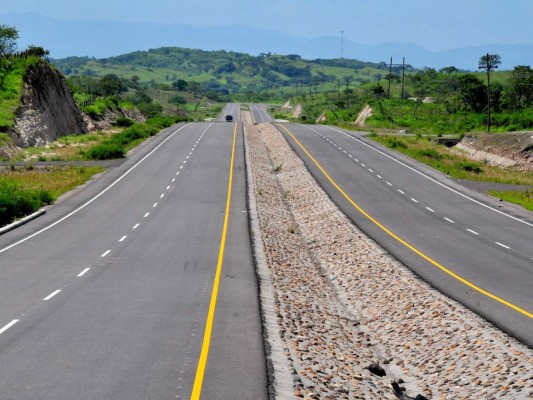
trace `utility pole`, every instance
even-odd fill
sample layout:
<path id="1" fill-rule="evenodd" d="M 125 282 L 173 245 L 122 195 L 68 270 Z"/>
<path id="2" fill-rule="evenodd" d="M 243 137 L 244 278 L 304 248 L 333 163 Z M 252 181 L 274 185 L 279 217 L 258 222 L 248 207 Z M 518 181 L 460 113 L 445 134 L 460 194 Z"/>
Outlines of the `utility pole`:
<path id="1" fill-rule="evenodd" d="M 341 59 L 345 58 L 344 57 L 344 32 L 345 31 L 341 30 Z"/>
<path id="2" fill-rule="evenodd" d="M 401 99 L 404 100 L 404 98 L 405 90 L 404 92 L 405 86 L 405 57 L 403 57 L 402 68 L 402 82 L 401 95 Z"/>
<path id="3" fill-rule="evenodd" d="M 388 86 L 388 99 L 390 99 L 391 91 L 391 86 L 392 68 L 392 62 L 393 60 L 391 56 L 389 69 Z"/>

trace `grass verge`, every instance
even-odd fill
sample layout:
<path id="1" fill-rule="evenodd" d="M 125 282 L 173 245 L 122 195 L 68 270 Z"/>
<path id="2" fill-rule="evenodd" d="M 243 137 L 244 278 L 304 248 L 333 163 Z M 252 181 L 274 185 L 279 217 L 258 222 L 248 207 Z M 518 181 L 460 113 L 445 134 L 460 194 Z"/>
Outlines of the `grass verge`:
<path id="1" fill-rule="evenodd" d="M 9 171 L 3 172 L 0 176 L 0 226 L 8 224 L 19 218 L 29 215 L 45 205 L 51 204 L 62 194 L 84 183 L 94 175 L 103 171 L 102 167 L 85 167 L 69 166 L 67 167 L 53 167 L 45 169 L 30 169 Z"/>
<path id="2" fill-rule="evenodd" d="M 505 201 L 520 205 L 530 211 L 533 211 L 533 190 L 521 192 L 511 191 L 507 191 L 503 192 L 499 191 L 489 191 L 488 194 L 495 197 L 499 198 Z"/>
<path id="3" fill-rule="evenodd" d="M 450 176 L 457 179 L 523 185 L 533 185 L 533 175 L 520 172 L 511 168 L 503 168 L 492 166 L 485 162 L 481 161 L 473 161 L 467 157 L 454 153 L 446 147 L 439 145 L 433 143 L 426 138 L 416 137 L 380 136 L 372 133 L 369 138 L 390 148 L 405 154 Z"/>

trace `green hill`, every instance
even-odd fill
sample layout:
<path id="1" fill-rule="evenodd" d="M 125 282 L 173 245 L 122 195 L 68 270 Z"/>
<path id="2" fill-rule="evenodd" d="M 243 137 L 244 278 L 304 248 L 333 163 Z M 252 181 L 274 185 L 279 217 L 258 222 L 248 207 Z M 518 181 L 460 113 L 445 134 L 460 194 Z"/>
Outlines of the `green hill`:
<path id="1" fill-rule="evenodd" d="M 67 77 L 78 76 L 94 76 L 101 77 L 107 74 L 113 74 L 126 81 L 138 78 L 140 84 L 163 85 L 171 86 L 180 80 L 198 84 L 197 90 L 205 94 L 213 93 L 219 96 L 229 96 L 233 98 L 241 96 L 259 96 L 265 99 L 281 99 L 297 92 L 335 90 L 339 84 L 349 82 L 352 86 L 372 81 L 388 72 L 388 67 L 383 63 L 368 63 L 355 60 L 336 59 L 332 60 L 305 60 L 297 55 L 282 55 L 264 54 L 253 56 L 247 54 L 223 51 L 207 51 L 169 47 L 147 50 L 104 59 L 97 59 L 85 57 L 73 57 L 52 61 Z"/>

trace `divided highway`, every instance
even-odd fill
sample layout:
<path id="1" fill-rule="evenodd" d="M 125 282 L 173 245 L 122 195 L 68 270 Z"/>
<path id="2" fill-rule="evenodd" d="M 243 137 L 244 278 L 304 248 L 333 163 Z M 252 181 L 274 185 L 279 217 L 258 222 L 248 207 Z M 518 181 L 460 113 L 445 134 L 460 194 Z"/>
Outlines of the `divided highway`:
<path id="1" fill-rule="evenodd" d="M 153 399 L 199 398 L 266 399 L 267 376 L 260 322 L 257 288 L 248 231 L 242 131 L 239 124 L 225 123 L 197 123 L 169 129 L 146 145 L 124 164 L 111 180 L 112 172 L 52 209 L 43 217 L 0 237 L 0 397 L 7 399 Z M 79 206 L 68 209 L 67 204 Z"/>
<path id="2" fill-rule="evenodd" d="M 451 187 L 400 161 L 397 156 L 385 152 L 358 133 L 346 132 L 332 127 L 289 124 L 277 126 L 321 185 L 346 214 L 362 229 L 415 272 L 441 291 L 458 300 L 491 321 L 529 346 L 533 348 L 533 220 L 527 221 L 491 208 Z"/>
<path id="3" fill-rule="evenodd" d="M 253 122 L 258 124 L 261 123 L 265 123 L 274 122 L 274 119 L 267 113 L 265 105 L 257 104 L 251 104 L 250 107 L 250 111 L 252 116 Z"/>

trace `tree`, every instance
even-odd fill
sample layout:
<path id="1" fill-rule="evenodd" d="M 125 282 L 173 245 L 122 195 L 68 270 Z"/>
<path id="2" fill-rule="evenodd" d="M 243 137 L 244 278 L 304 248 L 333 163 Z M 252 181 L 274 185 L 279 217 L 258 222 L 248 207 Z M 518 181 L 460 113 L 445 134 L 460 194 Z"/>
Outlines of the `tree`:
<path id="1" fill-rule="evenodd" d="M 178 105 L 181 104 L 187 104 L 187 99 L 179 95 L 175 95 L 169 99 L 169 103 Z"/>
<path id="2" fill-rule="evenodd" d="M 476 112 L 482 112 L 485 106 L 485 96 L 486 88 L 482 81 L 472 74 L 467 74 L 459 77 L 457 83 L 459 91 L 459 98 L 462 105 L 462 108 Z"/>
<path id="3" fill-rule="evenodd" d="M 139 87 L 140 77 L 137 75 L 133 75 L 130 79 L 130 87 L 132 87 L 134 89 L 138 89 Z"/>
<path id="4" fill-rule="evenodd" d="M 449 74 L 447 75 L 452 75 L 450 74 L 454 73 L 458 72 L 458 69 L 456 67 L 452 66 L 448 66 L 448 67 L 441 68 L 439 72 Z"/>
<path id="5" fill-rule="evenodd" d="M 372 88 L 372 91 L 375 96 L 379 99 L 383 97 L 385 93 L 385 91 L 383 87 L 381 85 L 377 84 L 376 86 Z"/>
<path id="6" fill-rule="evenodd" d="M 44 49 L 43 47 L 33 45 L 29 45 L 26 51 L 29 55 L 31 55 L 36 56 L 40 58 L 44 58 L 48 56 L 49 54 L 49 50 Z"/>
<path id="7" fill-rule="evenodd" d="M 511 72 L 507 82 L 508 86 L 505 95 L 505 99 L 508 106 L 512 109 L 518 110 L 526 108 L 533 105 L 533 71 L 530 66 L 518 65 Z"/>
<path id="8" fill-rule="evenodd" d="M 116 74 L 106 74 L 100 81 L 98 85 L 101 93 L 105 96 L 110 96 L 117 95 L 121 92 L 123 88 L 123 84 Z"/>
<path id="9" fill-rule="evenodd" d="M 187 81 L 186 81 L 182 79 L 178 79 L 178 80 L 173 82 L 172 85 L 173 88 L 179 91 L 183 91 L 187 89 L 188 85 Z"/>
<path id="10" fill-rule="evenodd" d="M 485 69 L 487 73 L 487 107 L 488 111 L 487 128 L 490 133 L 491 119 L 491 98 L 490 77 L 490 73 L 492 69 L 497 69 L 501 62 L 501 58 L 498 54 L 491 55 L 487 53 L 487 54 L 481 57 L 478 63 L 478 69 Z"/>
<path id="11" fill-rule="evenodd" d="M 0 56 L 6 56 L 12 53 L 16 50 L 16 42 L 19 37 L 18 30 L 14 27 L 6 25 L 0 25 Z"/>

